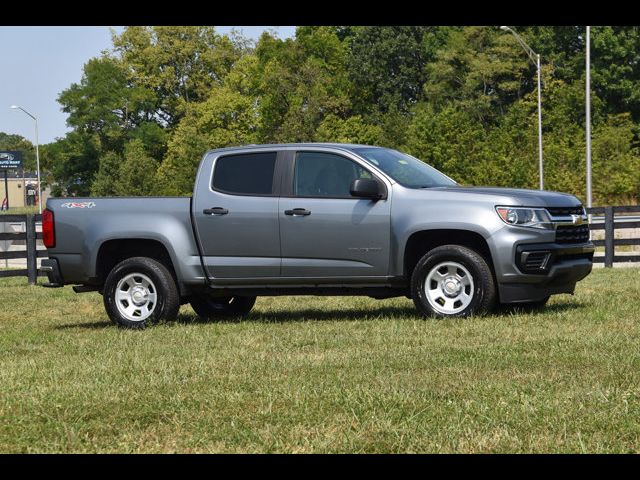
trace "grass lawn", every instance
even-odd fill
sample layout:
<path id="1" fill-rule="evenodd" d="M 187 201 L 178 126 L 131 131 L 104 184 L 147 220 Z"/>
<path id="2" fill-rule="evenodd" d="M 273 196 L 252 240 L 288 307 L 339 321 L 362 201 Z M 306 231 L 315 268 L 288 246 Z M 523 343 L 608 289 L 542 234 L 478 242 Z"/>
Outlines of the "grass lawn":
<path id="1" fill-rule="evenodd" d="M 38 214 L 40 209 L 36 206 L 26 206 L 24 207 L 12 207 L 8 210 L 0 210 L 0 215 L 13 215 L 34 214 Z M 43 208 L 44 210 L 44 205 Z"/>
<path id="2" fill-rule="evenodd" d="M 556 296 L 542 313 L 515 313 L 452 321 L 422 320 L 415 316 L 412 303 L 405 298 L 381 301 L 354 297 L 300 297 L 260 298 L 249 319 L 239 323 L 199 323 L 188 305 L 182 308 L 179 321 L 139 331 L 120 330 L 109 323 L 97 293 L 75 295 L 70 288 L 50 290 L 26 285 L 26 279 L 0 279 L 0 452 L 640 452 L 640 268 L 597 269 L 577 287 L 576 296 Z"/>

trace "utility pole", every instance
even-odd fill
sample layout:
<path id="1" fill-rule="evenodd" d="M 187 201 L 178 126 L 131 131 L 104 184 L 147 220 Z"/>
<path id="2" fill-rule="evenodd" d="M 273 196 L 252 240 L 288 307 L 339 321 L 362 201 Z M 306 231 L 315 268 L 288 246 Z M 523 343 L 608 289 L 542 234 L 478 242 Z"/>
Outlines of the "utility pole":
<path id="1" fill-rule="evenodd" d="M 541 93 L 541 74 L 540 55 L 533 50 L 514 30 L 507 26 L 500 26 L 499 28 L 514 35 L 514 36 L 525 51 L 534 65 L 536 65 L 537 71 L 537 92 L 538 114 L 538 146 L 539 168 L 539 189 L 544 191 L 544 166 L 543 161 L 542 126 Z"/>
<path id="2" fill-rule="evenodd" d="M 587 205 L 588 209 L 592 207 L 592 173 L 591 150 L 591 113 L 590 90 L 590 26 L 586 26 L 586 106 L 586 170 Z"/>
<path id="3" fill-rule="evenodd" d="M 12 109 L 19 109 L 34 120 L 35 124 L 35 141 L 36 139 L 35 148 L 36 152 L 37 172 L 38 203 L 39 209 L 39 213 L 42 214 L 42 206 L 41 183 L 40 162 L 39 155 L 39 151 L 38 128 L 38 121 L 36 117 L 20 106 L 13 105 L 9 107 Z"/>

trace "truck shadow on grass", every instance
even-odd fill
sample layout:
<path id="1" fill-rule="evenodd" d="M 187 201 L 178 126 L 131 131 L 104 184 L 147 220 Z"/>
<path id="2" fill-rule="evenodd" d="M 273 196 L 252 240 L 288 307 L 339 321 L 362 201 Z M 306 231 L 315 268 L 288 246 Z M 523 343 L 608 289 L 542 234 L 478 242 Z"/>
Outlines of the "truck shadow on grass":
<path id="1" fill-rule="evenodd" d="M 213 320 L 202 319 L 194 313 L 179 313 L 175 321 L 166 323 L 185 324 L 234 323 L 250 322 L 261 323 L 286 323 L 322 321 L 370 321 L 382 319 L 399 319 L 414 320 L 423 319 L 413 307 L 385 307 L 380 308 L 338 309 L 330 309 L 310 308 L 276 312 L 268 311 L 254 311 L 244 318 L 230 317 Z M 529 311 L 517 306 L 502 306 L 494 311 L 483 316 L 470 317 L 467 321 L 473 321 L 484 318 L 492 318 L 523 315 L 544 316 L 565 312 L 584 310 L 589 306 L 580 302 L 568 302 L 556 303 L 537 309 Z M 80 329 L 96 329 L 119 328 L 114 324 L 107 320 L 90 322 L 58 325 L 53 328 L 57 330 Z M 425 318 L 424 321 L 449 321 L 430 318 Z M 464 319 L 453 319 L 457 321 L 464 321 Z"/>
<path id="2" fill-rule="evenodd" d="M 242 322 L 275 323 L 321 321 L 354 321 L 386 319 L 404 319 L 409 320 L 424 319 L 418 313 L 416 309 L 411 307 L 381 307 L 376 309 L 366 308 L 345 310 L 341 309 L 321 309 L 317 308 L 299 309 L 287 311 L 270 312 L 254 311 L 245 318 L 223 318 L 212 321 L 201 318 L 194 314 L 180 313 L 176 322 L 185 324 L 204 323 L 235 323 Z M 557 303 L 533 310 L 527 310 L 517 306 L 501 306 L 495 310 L 483 316 L 478 316 L 467 319 L 471 321 L 483 318 L 492 318 L 510 315 L 527 315 L 542 316 L 584 309 L 586 305 L 574 302 Z M 425 321 L 448 321 L 432 318 L 424 318 Z M 463 319 L 453 319 L 458 321 Z"/>
<path id="3" fill-rule="evenodd" d="M 342 321 L 375 320 L 381 317 L 388 318 L 402 317 L 411 318 L 419 318 L 415 309 L 410 307 L 380 307 L 382 308 L 333 309 L 308 308 L 273 312 L 256 310 L 251 312 L 247 317 L 239 319 L 232 317 L 213 320 L 217 323 L 223 322 L 227 323 L 250 322 L 273 323 L 317 321 Z M 211 321 L 201 318 L 194 314 L 188 314 L 180 313 L 177 319 L 177 323 L 210 323 Z"/>

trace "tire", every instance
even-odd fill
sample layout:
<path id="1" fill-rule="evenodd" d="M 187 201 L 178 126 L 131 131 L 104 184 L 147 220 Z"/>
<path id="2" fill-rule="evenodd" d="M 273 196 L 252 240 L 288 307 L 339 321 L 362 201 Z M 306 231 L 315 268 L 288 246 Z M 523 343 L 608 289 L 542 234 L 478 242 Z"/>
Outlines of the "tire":
<path id="1" fill-rule="evenodd" d="M 133 257 L 124 260 L 116 265 L 108 275 L 104 285 L 103 300 L 106 311 L 110 319 L 119 326 L 129 328 L 144 328 L 148 325 L 167 320 L 172 320 L 176 318 L 180 305 L 180 297 L 174 278 L 166 266 L 156 260 L 146 257 Z"/>
<path id="2" fill-rule="evenodd" d="M 256 301 L 256 296 L 241 296 L 219 297 L 205 295 L 192 298 L 190 303 L 193 309 L 199 317 L 208 320 L 215 320 L 219 318 L 240 317 L 245 317 L 252 309 Z"/>
<path id="3" fill-rule="evenodd" d="M 484 258 L 479 253 L 466 247 L 458 245 L 444 245 L 427 252 L 418 262 L 413 272 L 411 280 L 411 293 L 414 303 L 420 314 L 426 317 L 448 318 L 453 317 L 464 317 L 474 314 L 482 314 L 491 310 L 496 300 L 496 288 L 491 269 Z"/>

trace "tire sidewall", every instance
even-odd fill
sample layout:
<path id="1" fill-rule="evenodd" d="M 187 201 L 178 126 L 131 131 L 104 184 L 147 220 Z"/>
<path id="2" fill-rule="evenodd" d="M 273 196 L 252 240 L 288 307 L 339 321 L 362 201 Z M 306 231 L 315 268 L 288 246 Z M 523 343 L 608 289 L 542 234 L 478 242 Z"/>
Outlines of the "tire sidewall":
<path id="1" fill-rule="evenodd" d="M 417 308 L 423 315 L 440 318 L 465 317 L 477 313 L 483 313 L 491 309 L 495 296 L 495 289 L 491 271 L 484 258 L 474 251 L 465 247 L 454 245 L 446 245 L 434 249 L 423 256 L 416 266 L 412 275 L 411 288 L 412 297 Z M 432 268 L 441 263 L 447 261 L 456 262 L 465 267 L 472 276 L 474 287 L 473 297 L 469 305 L 460 312 L 449 314 L 439 312 L 432 307 L 425 293 L 425 280 Z"/>
<path id="2" fill-rule="evenodd" d="M 121 326 L 129 328 L 144 328 L 149 325 L 157 323 L 161 320 L 176 317 L 180 302 L 176 302 L 177 290 L 173 277 L 164 265 L 152 259 L 144 257 L 135 257 L 124 260 L 114 267 L 107 277 L 103 294 L 104 305 L 108 315 L 113 322 Z M 149 277 L 155 288 L 157 296 L 157 302 L 153 312 L 148 318 L 138 321 L 132 321 L 122 316 L 118 309 L 115 299 L 115 293 L 118 282 L 124 277 L 133 273 L 139 273 Z"/>

